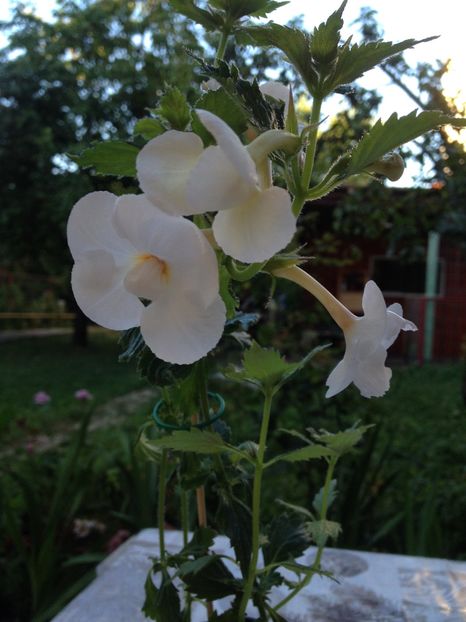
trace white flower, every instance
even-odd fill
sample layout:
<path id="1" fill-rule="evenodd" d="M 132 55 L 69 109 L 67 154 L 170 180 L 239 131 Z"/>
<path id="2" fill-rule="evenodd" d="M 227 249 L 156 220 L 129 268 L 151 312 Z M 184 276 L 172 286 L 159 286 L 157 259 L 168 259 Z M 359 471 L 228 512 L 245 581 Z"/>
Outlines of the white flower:
<path id="1" fill-rule="evenodd" d="M 397 303 L 391 305 L 387 308 L 382 294 L 378 286 L 372 281 L 367 282 L 364 290 L 362 302 L 364 316 L 358 317 L 353 314 L 324 287 L 310 275 L 299 268 L 293 266 L 273 271 L 275 275 L 296 282 L 313 294 L 325 307 L 335 321 L 344 332 L 346 347 L 345 355 L 328 377 L 326 384 L 328 389 L 325 397 L 332 397 L 354 383 L 364 397 L 379 397 L 385 394 L 388 389 L 392 373 L 385 365 L 387 350 L 394 342 L 401 331 L 417 331 L 415 324 L 404 318 L 401 305 Z"/>
<path id="2" fill-rule="evenodd" d="M 368 281 L 365 286 L 362 303 L 364 313 L 364 317 L 353 316 L 354 320 L 344 331 L 346 349 L 344 357 L 333 370 L 329 376 L 326 383 L 328 387 L 326 397 L 331 397 L 345 389 L 352 381 L 364 397 L 380 397 L 388 391 L 392 373 L 390 368 L 385 367 L 387 350 L 394 342 L 398 336 L 400 331 L 416 331 L 417 327 L 411 322 L 403 317 L 403 313 L 401 305 L 397 303 L 390 305 L 387 309 L 382 293 L 374 281 Z"/>
<path id="3" fill-rule="evenodd" d="M 248 263 L 265 261 L 287 245 L 295 233 L 295 219 L 291 210 L 291 200 L 287 191 L 278 187 L 261 187 L 255 163 L 248 150 L 228 125 L 214 114 L 204 110 L 197 110 L 198 117 L 215 139 L 217 144 L 204 149 L 201 139 L 193 133 L 170 130 L 148 142 L 138 155 L 137 169 L 140 186 L 148 198 L 161 209 L 173 215 L 190 215 L 217 211 L 212 227 L 215 240 L 225 253 L 238 260 Z"/>
<path id="4" fill-rule="evenodd" d="M 269 81 L 260 85 L 260 90 L 262 94 L 270 96 L 279 101 L 285 103 L 284 114 L 285 119 L 287 118 L 291 91 L 289 86 L 277 81 Z"/>
<path id="5" fill-rule="evenodd" d="M 72 273 L 72 288 L 79 306 L 90 319 L 107 328 L 119 330 L 140 326 L 144 340 L 157 357 L 172 363 L 189 364 L 201 358 L 216 345 L 222 334 L 225 318 L 225 307 L 219 295 L 218 268 L 215 254 L 199 229 L 187 219 L 171 216 L 159 210 L 142 195 L 125 195 L 119 198 L 108 192 L 93 192 L 83 197 L 72 209 L 68 223 L 68 243 L 75 262 Z M 151 301 L 146 306 L 141 300 Z"/>

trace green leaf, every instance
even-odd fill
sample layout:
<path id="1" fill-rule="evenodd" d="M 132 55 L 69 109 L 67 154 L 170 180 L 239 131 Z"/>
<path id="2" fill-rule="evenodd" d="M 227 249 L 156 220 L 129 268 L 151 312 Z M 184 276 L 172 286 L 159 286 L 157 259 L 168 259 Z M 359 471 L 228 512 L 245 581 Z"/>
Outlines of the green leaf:
<path id="1" fill-rule="evenodd" d="M 276 499 L 276 502 L 280 504 L 284 508 L 291 511 L 304 516 L 314 521 L 314 517 L 310 511 L 305 507 L 290 503 L 285 501 L 281 499 Z"/>
<path id="2" fill-rule="evenodd" d="M 191 539 L 185 547 L 180 551 L 180 556 L 193 556 L 197 557 L 206 555 L 209 548 L 213 545 L 215 536 L 217 535 L 217 532 L 211 528 L 205 527 L 198 527 L 194 532 Z"/>
<path id="3" fill-rule="evenodd" d="M 310 541 L 309 535 L 304 523 L 286 513 L 283 513 L 272 521 L 267 530 L 266 534 L 268 542 L 262 547 L 265 565 L 292 559 L 299 557 L 309 545 Z"/>
<path id="4" fill-rule="evenodd" d="M 361 426 L 356 425 L 344 431 L 335 433 L 325 432 L 313 435 L 315 439 L 333 451 L 333 453 L 340 456 L 351 451 L 354 447 L 361 439 L 366 431 L 374 426 L 373 424 Z"/>
<path id="5" fill-rule="evenodd" d="M 157 447 L 179 451 L 184 451 L 205 454 L 210 454 L 221 453 L 229 450 L 229 446 L 225 444 L 223 440 L 219 434 L 207 431 L 202 431 L 196 428 L 186 431 L 176 431 L 171 434 L 151 442 L 151 444 Z"/>
<path id="6" fill-rule="evenodd" d="M 286 26 L 282 26 L 274 23 L 270 23 L 265 26 L 259 26 L 247 28 L 245 30 L 258 46 L 273 46 L 282 50 L 303 78 L 310 92 L 314 95 L 319 83 L 319 77 L 310 53 L 310 38 L 308 34 L 298 29 Z"/>
<path id="7" fill-rule="evenodd" d="M 466 119 L 451 117 L 440 111 L 422 111 L 419 115 L 416 110 L 406 116 L 400 117 L 394 112 L 384 124 L 380 119 L 361 140 L 350 154 L 349 164 L 345 170 L 347 176 L 362 172 L 384 155 L 403 144 L 420 136 L 429 131 L 433 130 L 442 125 L 449 124 L 460 127 L 466 127 Z"/>
<path id="8" fill-rule="evenodd" d="M 329 66 L 336 59 L 338 52 L 338 47 L 340 40 L 340 31 L 343 25 L 342 14 L 347 3 L 347 0 L 344 0 L 339 9 L 330 15 L 326 22 L 321 23 L 311 34 L 309 48 L 313 59 L 319 68 Z"/>
<path id="9" fill-rule="evenodd" d="M 239 563 L 244 577 L 246 577 L 248 572 L 252 548 L 252 526 L 251 513 L 248 507 L 230 494 L 223 494 L 219 496 L 220 501 L 219 508 L 217 512 L 216 519 L 222 531 L 229 539 L 235 551 L 236 557 Z"/>
<path id="10" fill-rule="evenodd" d="M 273 0 L 210 0 L 210 5 L 217 9 L 224 11 L 227 15 L 229 21 L 236 21 L 246 16 L 257 17 L 266 17 L 271 12 L 284 5 L 288 4 L 288 1 L 280 2 Z"/>
<path id="11" fill-rule="evenodd" d="M 231 277 L 225 265 L 220 263 L 219 268 L 219 292 L 222 299 L 225 304 L 226 310 L 227 323 L 235 317 L 237 308 L 239 303 L 231 288 Z"/>
<path id="12" fill-rule="evenodd" d="M 198 563 L 191 566 L 191 570 L 185 573 L 180 573 L 181 577 L 188 587 L 190 592 L 200 598 L 204 598 L 211 601 L 231 595 L 239 593 L 239 583 L 230 572 L 218 555 L 211 554 Z"/>
<path id="13" fill-rule="evenodd" d="M 315 445 L 309 445 L 287 453 L 279 455 L 267 462 L 265 466 L 268 467 L 277 462 L 282 461 L 292 462 L 315 459 L 332 456 L 336 453 L 331 449 L 322 445 Z"/>
<path id="14" fill-rule="evenodd" d="M 316 354 L 328 346 L 323 346 L 315 348 L 299 362 L 295 363 L 287 363 L 276 350 L 263 348 L 254 341 L 252 345 L 244 354 L 243 363 L 243 369 L 239 370 L 230 370 L 225 375 L 231 379 L 250 382 L 265 391 L 269 390 L 276 391 L 298 371 L 302 369 Z"/>
<path id="15" fill-rule="evenodd" d="M 162 454 L 162 450 L 159 446 L 154 445 L 152 439 L 149 439 L 146 433 L 145 428 L 143 428 L 140 433 L 137 442 L 136 447 L 146 459 L 159 465 Z M 147 425 L 149 425 L 152 427 L 153 424 L 149 422 Z"/>
<path id="16" fill-rule="evenodd" d="M 198 108 L 212 112 L 230 126 L 236 134 L 241 134 L 248 128 L 248 118 L 245 112 L 236 99 L 231 96 L 225 89 L 221 88 L 206 92 L 196 103 L 196 108 Z"/>
<path id="17" fill-rule="evenodd" d="M 134 128 L 133 135 L 141 135 L 144 139 L 149 140 L 155 137 L 164 133 L 166 129 L 161 122 L 157 119 L 146 117 L 138 120 Z"/>
<path id="18" fill-rule="evenodd" d="M 79 156 L 74 156 L 73 159 L 80 167 L 85 168 L 93 167 L 97 175 L 109 175 L 123 177 L 136 177 L 136 160 L 139 150 L 136 146 L 120 141 L 113 141 L 101 143 L 87 149 Z"/>
<path id="19" fill-rule="evenodd" d="M 324 546 L 328 538 L 336 540 L 341 532 L 341 525 L 337 522 L 325 520 L 320 520 L 318 521 L 312 521 L 306 525 L 309 532 L 314 542 L 319 546 Z"/>
<path id="20" fill-rule="evenodd" d="M 321 95 L 325 96 L 332 92 L 339 86 L 349 84 L 360 77 L 367 71 L 373 68 L 385 60 L 395 55 L 420 43 L 426 42 L 436 38 L 435 36 L 420 40 L 410 39 L 397 43 L 378 41 L 351 45 L 349 40 L 340 48 L 336 65 L 331 77 L 326 81 L 324 91 Z"/>
<path id="21" fill-rule="evenodd" d="M 164 118 L 170 125 L 173 129 L 181 131 L 185 130 L 191 120 L 191 111 L 185 97 L 177 87 L 170 87 L 161 98 L 156 113 Z"/>
<path id="22" fill-rule="evenodd" d="M 236 380 L 242 380 L 247 381 L 263 389 L 272 388 L 277 385 L 286 373 L 290 373 L 296 366 L 296 364 L 287 363 L 276 350 L 263 348 L 256 343 L 258 342 L 253 342 L 252 346 L 244 353 L 242 370 L 232 370 L 226 373 L 227 377 Z"/>
<path id="23" fill-rule="evenodd" d="M 197 6 L 190 0 L 171 0 L 171 5 L 175 11 L 182 14 L 191 19 L 210 31 L 217 31 L 222 29 L 224 21 L 221 15 L 202 9 Z"/>
<path id="24" fill-rule="evenodd" d="M 182 618 L 180 606 L 180 601 L 178 593 L 167 573 L 163 573 L 161 585 L 157 589 L 152 580 L 152 569 L 148 575 L 145 584 L 145 600 L 142 609 L 143 613 L 148 617 L 157 622 L 182 622 Z"/>
<path id="25" fill-rule="evenodd" d="M 335 500 L 338 494 L 337 489 L 337 479 L 332 479 L 329 485 L 329 490 L 327 494 L 327 510 Z M 325 486 L 323 486 L 315 496 L 312 504 L 317 513 L 320 515 L 322 514 Z"/>

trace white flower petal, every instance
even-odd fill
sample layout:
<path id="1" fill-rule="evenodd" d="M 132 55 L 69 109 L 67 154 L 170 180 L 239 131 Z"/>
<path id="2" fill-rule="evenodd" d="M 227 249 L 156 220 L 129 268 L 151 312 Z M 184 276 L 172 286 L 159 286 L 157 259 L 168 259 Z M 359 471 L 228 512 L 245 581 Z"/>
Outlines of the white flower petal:
<path id="1" fill-rule="evenodd" d="M 367 398 L 374 397 L 381 397 L 388 391 L 392 374 L 391 369 L 385 367 L 385 363 L 387 355 L 385 348 L 380 346 L 372 355 L 361 361 L 354 371 L 354 375 L 353 382 L 360 391 L 362 396 Z"/>
<path id="2" fill-rule="evenodd" d="M 417 326 L 412 322 L 403 318 L 403 313 L 401 305 L 394 303 L 387 308 L 387 323 L 384 337 L 381 344 L 387 349 L 392 345 L 398 336 L 400 331 L 417 331 Z"/>
<path id="3" fill-rule="evenodd" d="M 131 252 L 131 245 L 118 235 L 112 224 L 112 219 L 116 196 L 108 192 L 92 192 L 81 198 L 74 206 L 68 219 L 67 232 L 68 244 L 74 259 L 78 259 L 85 253 L 92 250 L 106 250 L 114 254 L 121 254 L 126 255 Z"/>
<path id="4" fill-rule="evenodd" d="M 287 86 L 280 82 L 276 81 L 269 81 L 264 83 L 259 86 L 260 90 L 264 95 L 268 95 L 279 101 L 284 102 L 285 106 L 284 112 L 285 120 L 288 113 L 290 91 L 290 87 Z"/>
<path id="5" fill-rule="evenodd" d="M 352 381 L 351 371 L 348 367 L 347 361 L 345 358 L 341 361 L 340 361 L 330 374 L 326 382 L 326 386 L 328 387 L 325 397 L 330 398 L 347 388 Z"/>
<path id="6" fill-rule="evenodd" d="M 233 208 L 245 202 L 257 191 L 257 186 L 244 179 L 232 165 L 222 149 L 217 146 L 212 146 L 205 149 L 193 170 L 186 187 L 186 197 L 193 213 L 199 213 L 224 210 Z"/>
<path id="7" fill-rule="evenodd" d="M 386 305 L 381 291 L 374 281 L 371 280 L 366 283 L 363 294 L 362 302 L 362 306 L 365 318 L 374 318 L 379 319 L 385 316 L 386 310 Z"/>
<path id="8" fill-rule="evenodd" d="M 227 124 L 221 119 L 215 115 L 205 110 L 197 109 L 196 112 L 201 122 L 214 137 L 218 145 L 222 150 L 235 168 L 237 173 L 243 178 L 245 182 L 253 186 L 257 185 L 257 178 L 255 164 L 244 145 L 241 142 L 239 138 Z"/>
<path id="9" fill-rule="evenodd" d="M 226 316 L 225 305 L 219 296 L 206 308 L 196 295 L 190 296 L 180 296 L 178 300 L 172 301 L 168 304 L 163 299 L 153 303 L 144 309 L 141 322 L 141 332 L 146 343 L 156 356 L 165 361 L 177 364 L 190 364 L 203 357 L 216 346 L 222 334 Z"/>
<path id="10" fill-rule="evenodd" d="M 281 250 L 291 241 L 296 229 L 296 222 L 291 210 L 291 199 L 286 190 L 276 187 L 272 187 L 263 192 L 257 192 L 252 200 L 239 207 L 217 213 L 213 223 L 213 231 L 215 239 L 224 252 L 237 260 L 248 263 L 265 261 Z"/>
<path id="11" fill-rule="evenodd" d="M 120 236 L 130 241 L 134 247 L 140 249 L 140 231 L 145 229 L 145 224 L 150 220 L 157 218 L 161 220 L 169 219 L 173 217 L 160 210 L 143 194 L 139 195 L 128 194 L 120 196 L 116 201 L 113 214 L 112 223 L 115 229 Z"/>
<path id="12" fill-rule="evenodd" d="M 186 201 L 186 183 L 203 150 L 203 145 L 201 140 L 196 134 L 192 133 L 170 130 L 148 142 L 138 154 L 136 164 L 138 180 L 143 191 L 156 206 L 169 213 L 177 215 L 189 215 L 193 213 Z"/>
<path id="13" fill-rule="evenodd" d="M 138 325 L 144 306 L 137 298 L 126 290 L 123 285 L 124 271 L 116 265 L 112 254 L 104 250 L 94 250 L 83 254 L 73 267 L 71 282 L 74 295 L 79 306 L 88 317 L 99 325 L 116 330 L 124 330 Z"/>

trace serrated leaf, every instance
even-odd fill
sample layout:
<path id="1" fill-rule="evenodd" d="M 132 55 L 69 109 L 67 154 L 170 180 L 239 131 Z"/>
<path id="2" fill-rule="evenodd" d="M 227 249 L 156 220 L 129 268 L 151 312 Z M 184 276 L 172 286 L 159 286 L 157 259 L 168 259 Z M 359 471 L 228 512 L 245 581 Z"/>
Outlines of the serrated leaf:
<path id="1" fill-rule="evenodd" d="M 145 601 L 142 610 L 146 616 L 157 622 L 182 622 L 180 603 L 178 592 L 171 581 L 170 577 L 165 572 L 162 576 L 162 581 L 159 588 L 155 587 L 152 578 L 152 569 L 148 575 L 145 584 Z"/>
<path id="2" fill-rule="evenodd" d="M 217 535 L 217 532 L 211 528 L 207 527 L 198 527 L 194 532 L 191 539 L 185 547 L 181 550 L 180 555 L 183 556 L 194 556 L 196 557 L 205 555 L 210 547 L 213 545 L 215 536 Z"/>
<path id="3" fill-rule="evenodd" d="M 244 353 L 242 370 L 232 370 L 226 373 L 226 376 L 235 380 L 244 380 L 256 385 L 264 389 L 272 388 L 277 385 L 285 374 L 295 368 L 296 364 L 287 363 L 276 350 L 263 348 L 256 343 L 258 342 L 253 342 L 252 346 Z"/>
<path id="4" fill-rule="evenodd" d="M 329 448 L 336 454 L 340 456 L 352 450 L 361 439 L 366 431 L 375 426 L 372 424 L 368 425 L 360 426 L 354 426 L 344 431 L 333 433 L 326 432 L 318 434 L 314 434 L 314 437 Z"/>
<path id="5" fill-rule="evenodd" d="M 73 159 L 80 167 L 85 168 L 91 167 L 95 169 L 95 173 L 99 175 L 108 175 L 122 177 L 132 177 L 136 176 L 136 160 L 139 150 L 136 146 L 120 141 L 112 141 L 98 144 L 87 149 L 79 156 L 74 156 Z"/>
<path id="6" fill-rule="evenodd" d="M 210 601 L 216 600 L 239 592 L 239 583 L 229 571 L 219 556 L 212 554 L 195 567 L 196 572 L 190 572 L 182 574 L 182 579 L 186 584 L 190 592 L 200 598 L 204 598 Z"/>
<path id="7" fill-rule="evenodd" d="M 306 525 L 310 535 L 317 546 L 324 546 L 329 537 L 336 540 L 341 532 L 341 525 L 337 522 L 325 520 L 321 520 L 317 521 L 312 521 Z"/>
<path id="8" fill-rule="evenodd" d="M 142 136 L 144 139 L 149 140 L 164 133 L 166 130 L 162 123 L 157 119 L 147 117 L 141 119 L 136 122 L 134 129 L 133 134 Z"/>
<path id="9" fill-rule="evenodd" d="M 349 84 L 360 77 L 366 72 L 391 57 L 418 44 L 429 41 L 437 37 L 430 37 L 421 40 L 409 39 L 398 43 L 379 41 L 351 45 L 350 41 L 340 48 L 336 65 L 331 77 L 325 82 L 325 92 L 321 94 L 325 96 L 332 92 L 339 86 Z"/>
<path id="10" fill-rule="evenodd" d="M 234 550 L 242 572 L 244 577 L 247 576 L 250 562 L 252 547 L 252 526 L 251 513 L 249 509 L 237 499 L 229 495 L 221 495 L 219 507 L 216 517 L 216 519 L 224 534 L 229 538 Z"/>
<path id="11" fill-rule="evenodd" d="M 274 0 L 210 0 L 209 4 L 213 7 L 226 13 L 229 22 L 238 20 L 245 16 L 264 17 L 269 13 L 282 6 L 287 4 L 289 2 L 278 2 Z"/>
<path id="12" fill-rule="evenodd" d="M 330 480 L 329 488 L 327 494 L 327 498 L 326 505 L 327 509 L 332 505 L 336 498 L 338 493 L 337 490 L 337 479 Z M 325 486 L 323 486 L 315 496 L 313 500 L 312 505 L 315 510 L 320 515 L 322 514 Z"/>
<path id="13" fill-rule="evenodd" d="M 340 31 L 343 25 L 342 14 L 347 3 L 347 0 L 344 1 L 338 10 L 330 15 L 328 19 L 315 28 L 310 38 L 310 50 L 313 60 L 320 66 L 325 66 L 330 64 L 337 56 L 340 39 Z"/>
<path id="14" fill-rule="evenodd" d="M 205 28 L 210 31 L 216 31 L 221 30 L 223 23 L 221 15 L 212 12 L 198 7 L 195 3 L 190 0 L 171 0 L 171 5 L 175 11 L 182 14 L 203 26 Z"/>
<path id="15" fill-rule="evenodd" d="M 284 513 L 272 521 L 268 528 L 266 533 L 268 542 L 262 546 L 265 565 L 292 559 L 299 557 L 309 545 L 310 541 L 309 535 L 304 523 L 288 514 Z"/>
<path id="16" fill-rule="evenodd" d="M 250 382 L 265 391 L 268 390 L 276 391 L 298 371 L 302 369 L 316 354 L 328 346 L 320 346 L 314 349 L 300 361 L 295 363 L 289 363 L 275 350 L 261 347 L 257 342 L 253 342 L 252 346 L 244 352 L 243 363 L 243 369 L 239 370 L 229 370 L 225 375 L 230 379 Z"/>
<path id="17" fill-rule="evenodd" d="M 405 116 L 400 117 L 394 112 L 384 124 L 380 119 L 361 140 L 350 154 L 349 163 L 345 171 L 346 176 L 362 172 L 382 156 L 405 143 L 410 141 L 442 125 L 449 124 L 461 127 L 466 127 L 466 119 L 451 117 L 440 111 L 422 111 L 419 115 L 416 110 Z"/>
<path id="18" fill-rule="evenodd" d="M 237 102 L 224 88 L 218 88 L 220 89 L 208 91 L 196 102 L 196 108 L 198 108 L 212 112 L 230 126 L 236 134 L 241 134 L 248 128 L 248 118 L 241 106 Z"/>
<path id="19" fill-rule="evenodd" d="M 247 28 L 245 30 L 258 46 L 273 46 L 278 48 L 284 52 L 290 61 L 301 75 L 311 93 L 314 94 L 319 82 L 319 77 L 312 59 L 310 52 L 310 38 L 308 34 L 298 29 L 273 23 L 263 26 L 259 26 Z"/>
<path id="20" fill-rule="evenodd" d="M 309 445 L 284 454 L 282 454 L 277 456 L 265 464 L 268 467 L 277 462 L 281 461 L 294 462 L 315 459 L 326 457 L 334 456 L 335 452 L 331 449 L 322 445 Z"/>
<path id="21" fill-rule="evenodd" d="M 290 503 L 285 501 L 281 499 L 276 499 L 276 502 L 280 504 L 283 508 L 304 516 L 314 521 L 314 517 L 310 511 L 305 507 Z"/>
<path id="22" fill-rule="evenodd" d="M 160 99 L 159 106 L 156 110 L 157 114 L 163 117 L 170 125 L 173 129 L 181 131 L 185 130 L 191 120 L 191 110 L 183 93 L 176 87 L 170 87 Z"/>

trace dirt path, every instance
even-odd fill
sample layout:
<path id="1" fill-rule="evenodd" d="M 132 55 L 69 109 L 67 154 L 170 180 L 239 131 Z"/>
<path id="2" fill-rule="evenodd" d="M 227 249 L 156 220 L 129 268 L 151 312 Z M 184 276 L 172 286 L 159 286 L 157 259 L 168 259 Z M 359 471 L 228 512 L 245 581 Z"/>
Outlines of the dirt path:
<path id="1" fill-rule="evenodd" d="M 91 432 L 115 425 L 124 420 L 136 410 L 145 404 L 149 404 L 156 397 L 156 391 L 150 387 L 142 390 L 135 391 L 113 399 L 97 408 L 92 417 L 89 427 L 89 432 Z M 42 453 L 56 448 L 68 440 L 71 434 L 79 429 L 79 423 L 72 423 L 51 435 L 39 434 L 28 437 L 22 441 L 20 445 L 15 445 L 0 452 L 0 459 L 10 456 L 16 453 L 18 449 L 21 449 L 36 453 Z"/>

